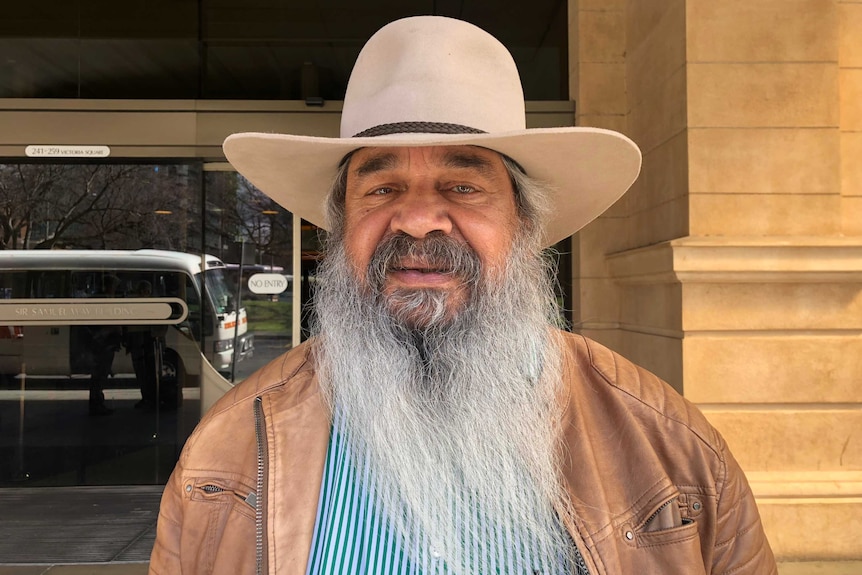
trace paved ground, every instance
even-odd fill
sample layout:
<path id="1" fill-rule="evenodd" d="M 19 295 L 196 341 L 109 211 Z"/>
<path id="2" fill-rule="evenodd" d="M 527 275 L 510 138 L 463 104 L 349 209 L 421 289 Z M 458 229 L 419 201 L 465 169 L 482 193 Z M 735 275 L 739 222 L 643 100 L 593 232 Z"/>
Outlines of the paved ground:
<path id="1" fill-rule="evenodd" d="M 41 575 L 45 574 L 56 575 L 147 575 L 147 563 L 113 563 L 111 564 L 88 564 L 66 565 L 0 565 L 0 575 Z"/>
<path id="2" fill-rule="evenodd" d="M 147 562 L 154 541 L 159 502 L 163 486 L 126 486 L 113 487 L 8 488 L 0 490 L 0 564 L 37 564 L 47 565 L 71 563 Z M 0 567 L 0 574 L 5 575 L 16 571 L 4 571 Z"/>

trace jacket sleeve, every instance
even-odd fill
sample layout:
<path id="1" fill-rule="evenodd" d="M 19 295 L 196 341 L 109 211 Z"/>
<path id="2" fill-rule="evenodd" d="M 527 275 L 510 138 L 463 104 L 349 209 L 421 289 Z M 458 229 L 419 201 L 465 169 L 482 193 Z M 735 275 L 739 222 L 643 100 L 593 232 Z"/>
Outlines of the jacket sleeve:
<path id="1" fill-rule="evenodd" d="M 740 467 L 727 448 L 722 439 L 721 444 L 726 466 L 725 480 L 718 496 L 717 506 L 716 535 L 714 550 L 712 575 L 777 575 L 777 566 L 771 549 L 764 533 L 759 513 L 752 492 Z"/>
<path id="2" fill-rule="evenodd" d="M 180 561 L 180 546 L 183 523 L 184 501 L 182 493 L 182 464 L 180 460 L 176 466 L 167 484 L 162 496 L 157 524 L 157 533 L 149 564 L 149 575 L 170 575 L 183 573 Z"/>

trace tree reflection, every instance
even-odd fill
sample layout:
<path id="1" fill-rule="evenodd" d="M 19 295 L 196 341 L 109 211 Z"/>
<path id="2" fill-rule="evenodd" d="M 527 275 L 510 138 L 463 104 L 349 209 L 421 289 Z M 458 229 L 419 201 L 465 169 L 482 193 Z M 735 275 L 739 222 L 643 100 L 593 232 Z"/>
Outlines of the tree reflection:
<path id="1" fill-rule="evenodd" d="M 0 249 L 162 249 L 194 253 L 207 252 L 230 264 L 256 264 L 289 270 L 292 262 L 292 216 L 244 178 L 232 171 L 202 171 L 202 164 L 73 164 L 44 163 L 40 164 L 0 164 Z M 206 196 L 205 211 L 201 211 L 201 199 Z M 244 245 L 247 256 L 241 256 Z"/>
<path id="2" fill-rule="evenodd" d="M 153 165 L 7 164 L 0 167 L 0 249 L 19 249 L 88 248 L 92 249 L 159 248 L 186 251 L 199 236 L 198 206 L 200 169 L 192 165 Z"/>

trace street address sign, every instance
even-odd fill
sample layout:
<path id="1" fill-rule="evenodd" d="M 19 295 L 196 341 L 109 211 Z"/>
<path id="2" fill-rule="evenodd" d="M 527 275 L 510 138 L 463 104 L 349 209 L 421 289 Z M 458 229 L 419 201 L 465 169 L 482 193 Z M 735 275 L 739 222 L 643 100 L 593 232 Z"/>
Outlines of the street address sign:
<path id="1" fill-rule="evenodd" d="M 101 158 L 110 156 L 110 147 L 101 145 L 28 145 L 25 149 L 26 157 L 72 158 Z"/>

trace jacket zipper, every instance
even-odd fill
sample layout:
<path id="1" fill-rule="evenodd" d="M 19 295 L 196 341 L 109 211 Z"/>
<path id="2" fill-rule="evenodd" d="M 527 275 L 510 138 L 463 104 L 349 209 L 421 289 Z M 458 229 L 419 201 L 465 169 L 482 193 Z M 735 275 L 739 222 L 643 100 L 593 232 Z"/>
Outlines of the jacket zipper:
<path id="1" fill-rule="evenodd" d="M 264 493 L 263 495 L 265 472 L 265 455 L 264 418 L 262 408 L 262 397 L 256 397 L 254 404 L 254 421 L 257 446 L 257 475 L 255 512 L 256 520 L 256 575 L 263 575 L 264 571 Z"/>
<path id="2" fill-rule="evenodd" d="M 570 524 L 563 524 L 565 533 L 568 537 L 569 541 L 574 552 L 574 566 L 576 570 L 572 575 L 590 575 L 588 567 L 581 551 L 573 534 L 577 529 L 577 528 L 573 520 Z"/>
<path id="3" fill-rule="evenodd" d="M 206 493 L 211 494 L 232 492 L 246 503 L 253 508 L 256 508 L 256 502 L 257 500 L 256 491 L 251 491 L 244 497 L 239 493 L 227 489 L 218 485 L 212 484 L 207 484 L 200 487 L 200 489 Z"/>
<path id="4" fill-rule="evenodd" d="M 572 535 L 567 531 L 572 547 L 574 551 L 574 556 L 576 571 L 575 575 L 590 575 L 589 571 L 584 558 L 577 545 Z"/>

